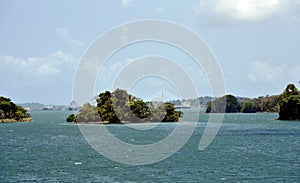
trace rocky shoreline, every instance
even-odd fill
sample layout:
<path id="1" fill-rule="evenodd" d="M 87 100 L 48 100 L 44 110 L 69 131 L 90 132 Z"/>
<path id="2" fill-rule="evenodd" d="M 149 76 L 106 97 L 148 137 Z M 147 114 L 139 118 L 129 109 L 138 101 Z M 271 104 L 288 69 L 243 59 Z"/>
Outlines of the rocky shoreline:
<path id="1" fill-rule="evenodd" d="M 13 119 L 0 119 L 0 123 L 6 123 L 21 122 L 28 122 L 32 121 L 32 118 L 24 118 L 19 120 Z"/>

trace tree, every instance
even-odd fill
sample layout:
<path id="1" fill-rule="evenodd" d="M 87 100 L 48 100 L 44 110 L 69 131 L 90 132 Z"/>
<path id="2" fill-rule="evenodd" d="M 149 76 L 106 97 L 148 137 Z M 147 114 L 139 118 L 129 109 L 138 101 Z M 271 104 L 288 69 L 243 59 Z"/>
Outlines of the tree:
<path id="1" fill-rule="evenodd" d="M 240 112 L 241 108 L 241 107 L 236 97 L 232 95 L 228 95 L 224 96 L 226 97 L 226 106 L 225 113 L 233 113 Z"/>
<path id="2" fill-rule="evenodd" d="M 72 114 L 68 116 L 66 120 L 68 122 L 76 122 L 76 118 L 75 114 Z"/>
<path id="3" fill-rule="evenodd" d="M 11 99 L 4 97 L 0 96 L 0 119 L 15 119 L 16 121 L 20 121 L 24 119 L 25 118 L 29 118 L 30 116 L 30 114 L 26 112 L 28 111 L 22 107 L 18 105 L 17 105 L 11 101 Z"/>
<path id="4" fill-rule="evenodd" d="M 5 114 L 3 110 L 0 110 L 0 119 L 5 119 Z"/>
<path id="5" fill-rule="evenodd" d="M 97 110 L 95 106 L 93 106 L 89 103 L 84 104 L 81 108 L 80 107 L 79 114 L 75 116 L 76 123 L 77 122 L 96 122 L 100 121 L 100 118 Z"/>
<path id="6" fill-rule="evenodd" d="M 164 117 L 165 119 L 166 113 L 166 109 L 164 104 L 162 103 L 157 103 L 153 104 L 152 102 L 148 102 L 149 110 L 150 110 L 150 114 L 147 119 L 148 121 L 155 122 L 159 122 L 163 121 Z"/>
<path id="7" fill-rule="evenodd" d="M 150 110 L 146 103 L 141 100 L 142 99 L 138 99 L 130 103 L 130 108 L 132 113 L 136 118 L 143 119 L 148 118 L 150 115 Z M 131 118 L 134 119 L 134 118 L 135 117 Z"/>
<path id="8" fill-rule="evenodd" d="M 177 122 L 179 119 L 182 113 L 183 112 L 175 111 L 175 109 L 174 104 L 170 103 L 165 103 L 164 105 L 166 110 L 165 114 L 166 112 L 165 116 L 162 121 L 165 122 Z"/>
<path id="9" fill-rule="evenodd" d="M 298 90 L 293 84 L 288 84 L 284 92 L 281 94 L 281 98 L 279 102 L 279 120 L 300 120 L 300 94 Z"/>
<path id="10" fill-rule="evenodd" d="M 114 123 L 120 123 L 120 121 L 116 115 L 113 109 L 112 102 L 111 98 L 112 96 L 111 92 L 107 91 L 103 93 L 100 93 L 97 99 L 96 99 L 98 110 L 98 114 L 99 114 L 102 121 L 104 121 Z"/>
<path id="11" fill-rule="evenodd" d="M 241 107 L 236 97 L 232 95 L 225 95 L 225 96 L 218 98 L 214 101 L 213 102 L 209 102 L 207 105 L 206 113 L 233 113 L 240 112 L 241 108 Z"/>
<path id="12" fill-rule="evenodd" d="M 119 121 L 136 121 L 134 120 L 133 119 L 134 115 L 132 113 L 131 107 L 136 105 L 136 98 L 128 94 L 126 90 L 116 89 L 116 90 L 112 92 L 111 98 L 113 110 Z M 136 110 L 135 109 L 136 115 L 137 115 L 143 111 L 140 112 L 140 109 Z"/>
<path id="13" fill-rule="evenodd" d="M 25 114 L 23 112 L 18 110 L 18 111 L 15 112 L 15 116 L 13 117 L 17 120 L 20 120 L 24 118 L 25 116 Z"/>
<path id="14" fill-rule="evenodd" d="M 248 100 L 249 101 L 245 101 L 242 105 L 242 107 L 241 112 L 246 113 L 255 113 L 255 109 L 254 104 L 252 101 Z"/>
<path id="15" fill-rule="evenodd" d="M 250 100 L 254 103 L 254 106 L 255 112 L 278 112 L 278 105 L 280 97 L 279 95 L 269 96 L 268 95 L 264 97 L 262 96 Z"/>
<path id="16" fill-rule="evenodd" d="M 85 103 L 81 108 L 80 107 L 79 114 L 76 115 L 74 114 L 69 115 L 66 119 L 67 122 L 97 122 L 101 121 L 101 120 L 98 113 L 97 107 L 93 106 L 89 103 Z"/>

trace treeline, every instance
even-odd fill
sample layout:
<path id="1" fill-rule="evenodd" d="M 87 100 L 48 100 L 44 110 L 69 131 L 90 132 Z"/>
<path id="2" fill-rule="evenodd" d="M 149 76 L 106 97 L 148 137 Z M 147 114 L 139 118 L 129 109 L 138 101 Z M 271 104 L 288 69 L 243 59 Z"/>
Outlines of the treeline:
<path id="1" fill-rule="evenodd" d="M 280 95 L 276 95 L 270 96 L 266 95 L 268 96 L 262 97 L 262 96 L 257 98 L 249 99 L 241 103 L 241 112 L 246 113 L 265 112 L 273 112 L 275 113 L 279 111 L 279 106 L 278 104 L 280 100 Z"/>
<path id="2" fill-rule="evenodd" d="M 279 105 L 280 95 L 268 96 L 268 95 L 264 97 L 263 96 L 256 98 L 251 99 L 249 98 L 240 98 L 240 99 L 232 95 L 226 95 L 224 96 L 216 99 L 207 103 L 206 113 L 235 113 L 239 112 L 246 113 L 267 112 L 278 112 L 279 110 Z"/>
<path id="3" fill-rule="evenodd" d="M 11 99 L 1 96 L 0 97 L 0 122 L 5 122 L 24 121 L 29 121 L 31 120 L 30 115 L 24 108 L 12 102 Z"/>
<path id="4" fill-rule="evenodd" d="M 232 113 L 241 112 L 245 113 L 268 112 L 274 112 L 279 113 L 279 120 L 300 120 L 300 91 L 296 88 L 294 84 L 289 84 L 286 88 L 283 93 L 279 95 L 269 96 L 243 100 L 242 102 L 238 100 L 235 96 L 231 95 L 226 95 L 222 97 L 216 99 L 213 101 L 207 103 L 206 113 Z"/>
<path id="5" fill-rule="evenodd" d="M 67 122 L 96 122 L 100 121 L 110 123 L 133 122 L 160 122 L 158 121 L 167 122 L 177 122 L 182 114 L 183 113 L 179 111 L 175 111 L 174 104 L 170 103 L 159 103 L 145 102 L 141 99 L 129 94 L 128 94 L 126 90 L 117 89 L 112 92 L 107 91 L 99 94 L 97 98 L 96 97 L 97 106 L 93 106 L 88 103 L 81 107 L 78 115 L 72 114 L 67 118 Z"/>

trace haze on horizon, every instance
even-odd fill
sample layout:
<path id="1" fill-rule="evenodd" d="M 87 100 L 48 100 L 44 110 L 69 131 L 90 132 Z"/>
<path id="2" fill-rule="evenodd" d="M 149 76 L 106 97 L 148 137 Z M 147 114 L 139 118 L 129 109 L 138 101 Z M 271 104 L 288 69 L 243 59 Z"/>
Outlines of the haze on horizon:
<path id="1" fill-rule="evenodd" d="M 266 0 L 213 0 L 163 1 L 129 0 L 101 1 L 91 0 L 76 2 L 70 0 L 64 1 L 40 1 L 36 0 L 20 1 L 5 0 L 0 2 L 0 76 L 1 80 L 0 95 L 11 98 L 15 103 L 30 102 L 40 102 L 46 104 L 69 104 L 72 99 L 73 78 L 81 57 L 96 38 L 108 30 L 126 22 L 144 19 L 157 19 L 175 22 L 188 28 L 196 33 L 204 40 L 216 57 L 222 69 L 226 86 L 226 92 L 238 96 L 255 97 L 282 93 L 288 83 L 293 83 L 300 89 L 300 54 L 299 50 L 300 36 L 300 2 L 296 0 Z M 181 51 L 171 46 L 157 43 L 146 42 L 132 45 L 121 50 L 110 58 L 95 82 L 95 95 L 102 91 L 112 89 L 111 83 L 115 78 L 117 73 L 134 60 L 145 55 L 160 55 L 173 59 L 186 70 L 197 85 L 200 96 L 210 95 L 209 86 L 205 73 L 193 65 L 192 59 Z M 131 90 L 132 94 L 147 100 L 159 95 L 162 87 L 166 94 L 166 100 L 178 97 L 176 90 L 171 84 L 156 78 L 149 78 L 135 84 Z"/>

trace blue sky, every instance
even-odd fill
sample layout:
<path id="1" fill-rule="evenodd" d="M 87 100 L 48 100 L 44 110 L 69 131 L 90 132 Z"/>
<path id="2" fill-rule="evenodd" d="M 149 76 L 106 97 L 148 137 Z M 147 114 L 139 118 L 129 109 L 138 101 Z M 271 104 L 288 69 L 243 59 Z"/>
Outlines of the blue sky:
<path id="1" fill-rule="evenodd" d="M 174 1 L 118 0 L 106 1 L 102 0 L 72 1 L 49 1 L 29 0 L 25 1 L 3 0 L 0 4 L 0 75 L 1 79 L 0 94 L 8 97 L 17 102 L 41 102 L 47 104 L 68 104 L 72 99 L 72 88 L 74 76 L 81 57 L 97 37 L 113 27 L 126 22 L 144 19 L 158 19 L 176 22 L 190 29 L 196 33 L 204 40 L 216 57 L 222 69 L 226 86 L 226 92 L 241 96 L 256 97 L 261 95 L 282 93 L 287 83 L 294 83 L 299 89 L 300 71 L 300 53 L 299 49 L 300 37 L 300 2 L 296 0 L 200 0 Z M 165 45 L 154 43 L 137 44 L 122 50 L 110 58 L 98 77 L 95 87 L 95 93 L 111 89 L 111 84 L 117 73 L 132 59 L 151 54 L 162 55 L 173 59 L 186 69 L 196 83 L 200 95 L 210 95 L 209 88 L 206 79 L 200 69 L 196 70 L 188 57 L 179 51 Z M 163 81 L 154 82 L 155 78 L 142 80 L 132 90 L 133 94 L 146 99 L 158 92 L 164 85 L 170 99 L 176 95 L 170 84 Z"/>

